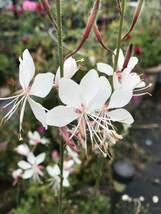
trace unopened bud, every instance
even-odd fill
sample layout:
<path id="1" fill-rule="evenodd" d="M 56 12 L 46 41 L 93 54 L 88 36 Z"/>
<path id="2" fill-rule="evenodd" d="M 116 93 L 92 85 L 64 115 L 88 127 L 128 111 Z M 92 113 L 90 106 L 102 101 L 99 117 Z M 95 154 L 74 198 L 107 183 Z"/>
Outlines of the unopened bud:
<path id="1" fill-rule="evenodd" d="M 122 40 L 126 39 L 128 36 L 132 31 L 137 22 L 138 19 L 141 12 L 142 6 L 144 2 L 144 0 L 138 0 L 138 3 L 136 8 L 134 14 L 133 18 L 132 23 L 128 32 L 123 36 Z"/>
<path id="2" fill-rule="evenodd" d="M 133 51 L 133 46 L 134 45 L 130 44 L 127 50 L 125 57 L 125 59 L 122 70 L 123 70 L 127 67 Z"/>

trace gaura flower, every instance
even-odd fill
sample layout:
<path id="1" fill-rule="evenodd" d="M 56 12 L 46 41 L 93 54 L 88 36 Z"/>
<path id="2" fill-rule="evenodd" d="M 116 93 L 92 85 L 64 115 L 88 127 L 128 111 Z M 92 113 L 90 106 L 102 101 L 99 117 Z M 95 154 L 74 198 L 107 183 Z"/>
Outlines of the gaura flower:
<path id="1" fill-rule="evenodd" d="M 29 143 L 31 145 L 36 145 L 41 144 L 45 145 L 49 143 L 49 140 L 45 138 L 40 136 L 40 134 L 36 131 L 33 132 L 33 134 L 30 130 L 28 133 Z"/>
<path id="2" fill-rule="evenodd" d="M 32 178 L 35 181 L 41 182 L 40 178 L 41 177 L 43 176 L 42 167 L 40 164 L 44 161 L 45 157 L 45 153 L 42 153 L 35 157 L 33 153 L 29 153 L 29 155 L 27 157 L 27 161 L 25 161 L 23 160 L 18 162 L 18 166 L 23 170 L 22 178 L 24 179 L 28 179 Z"/>
<path id="3" fill-rule="evenodd" d="M 50 176 L 52 177 L 49 179 L 50 183 L 50 187 L 51 185 L 52 187 L 56 194 L 57 194 L 60 188 L 60 169 L 58 165 L 56 164 L 53 166 L 49 166 L 46 168 L 49 175 Z M 68 180 L 69 175 L 69 171 L 65 170 L 63 170 L 63 186 L 65 187 L 69 187 L 70 185 L 69 181 Z"/>
<path id="4" fill-rule="evenodd" d="M 28 156 L 30 152 L 30 150 L 27 144 L 22 144 L 18 145 L 15 149 L 15 151 L 19 154 L 24 156 Z"/>
<path id="5" fill-rule="evenodd" d="M 38 103 L 33 100 L 32 96 L 36 96 L 42 98 L 46 97 L 52 88 L 53 87 L 53 83 L 54 75 L 51 73 L 45 73 L 39 74 L 34 77 L 35 73 L 35 66 L 32 57 L 27 49 L 23 52 L 23 59 L 19 58 L 20 62 L 19 69 L 19 81 L 22 88 L 23 89 L 18 92 L 16 92 L 16 95 L 11 97 L 4 98 L 0 98 L 0 100 L 4 101 L 5 100 L 11 100 L 9 103 L 4 106 L 4 108 L 8 108 L 7 107 L 12 105 L 11 109 L 9 111 L 4 117 L 2 120 L 2 122 L 5 120 L 9 120 L 19 107 L 21 108 L 20 113 L 20 125 L 19 130 L 21 133 L 22 127 L 22 123 L 23 121 L 26 104 L 28 102 L 30 106 L 32 111 L 36 118 L 38 120 L 42 123 L 45 128 L 47 128 L 46 119 L 46 114 L 45 109 L 42 105 Z M 32 79 L 34 83 L 30 84 Z"/>
<path id="6" fill-rule="evenodd" d="M 117 90 L 111 95 L 112 90 L 109 81 L 104 77 L 99 77 L 95 70 L 90 70 L 83 78 L 79 84 L 70 79 L 62 78 L 59 83 L 59 96 L 61 100 L 66 106 L 61 105 L 54 108 L 50 110 L 47 114 L 47 124 L 52 126 L 63 127 L 69 124 L 77 119 L 78 123 L 71 136 L 71 138 L 76 135 L 78 130 L 81 132 L 85 139 L 84 143 L 84 147 L 87 152 L 87 137 L 86 130 L 88 130 L 90 134 L 91 141 L 93 142 L 94 135 L 97 139 L 96 144 L 97 142 L 102 143 L 102 141 L 97 133 L 95 129 L 96 125 L 100 128 L 101 127 L 108 133 L 110 133 L 109 126 L 112 127 L 110 121 L 119 121 L 127 123 L 132 123 L 133 119 L 131 115 L 125 109 L 111 110 L 117 108 L 121 108 L 129 103 L 132 97 L 132 90 L 122 89 Z M 103 116 L 101 115 L 103 110 Z M 104 108 L 106 109 L 104 112 Z"/>
<path id="7" fill-rule="evenodd" d="M 138 62 L 138 58 L 136 57 L 131 57 L 128 63 L 124 69 L 124 66 L 125 58 L 123 53 L 121 49 L 120 50 L 118 59 L 118 63 L 116 73 L 110 65 L 103 63 L 97 63 L 97 68 L 100 72 L 105 74 L 109 76 L 113 76 L 113 84 L 114 90 L 116 90 L 120 88 L 128 88 L 132 90 L 137 89 L 136 91 L 141 90 L 143 90 L 147 88 L 145 83 L 140 77 L 137 73 L 133 72 L 132 71 Z"/>

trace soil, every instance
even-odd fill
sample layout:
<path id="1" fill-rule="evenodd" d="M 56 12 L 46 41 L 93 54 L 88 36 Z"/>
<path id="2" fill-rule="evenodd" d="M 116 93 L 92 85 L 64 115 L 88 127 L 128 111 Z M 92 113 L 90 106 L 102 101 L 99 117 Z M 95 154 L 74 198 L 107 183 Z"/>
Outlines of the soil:
<path id="1" fill-rule="evenodd" d="M 136 174 L 133 180 L 127 187 L 125 193 L 132 197 L 137 198 L 141 196 L 145 197 L 145 203 L 150 203 L 150 214 L 161 214 L 161 84 L 158 84 L 155 89 L 152 97 L 145 97 L 142 101 L 141 105 L 136 109 L 134 113 L 135 117 L 135 126 L 131 129 L 130 134 L 130 138 L 132 138 L 140 149 L 142 149 L 144 153 L 142 154 L 146 154 L 145 161 L 137 163 L 141 166 L 136 169 Z M 159 198 L 159 203 L 154 203 L 152 199 L 154 195 Z"/>

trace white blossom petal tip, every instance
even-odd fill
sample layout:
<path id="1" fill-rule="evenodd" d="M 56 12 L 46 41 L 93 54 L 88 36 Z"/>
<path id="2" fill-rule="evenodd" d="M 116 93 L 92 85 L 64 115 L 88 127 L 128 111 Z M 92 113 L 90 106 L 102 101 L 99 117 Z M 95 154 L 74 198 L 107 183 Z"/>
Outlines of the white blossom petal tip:
<path id="1" fill-rule="evenodd" d="M 102 73 L 107 74 L 105 75 L 112 76 L 113 74 L 113 69 L 110 65 L 103 63 L 97 63 L 97 70 L 101 72 Z"/>

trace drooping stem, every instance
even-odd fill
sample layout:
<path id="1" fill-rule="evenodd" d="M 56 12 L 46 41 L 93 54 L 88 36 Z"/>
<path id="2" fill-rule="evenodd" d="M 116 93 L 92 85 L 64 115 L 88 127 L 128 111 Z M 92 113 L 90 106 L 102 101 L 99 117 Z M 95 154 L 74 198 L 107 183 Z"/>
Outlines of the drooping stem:
<path id="1" fill-rule="evenodd" d="M 60 70 L 61 77 L 63 77 L 64 68 L 63 67 L 63 53 L 62 30 L 62 22 L 61 5 L 61 0 L 56 0 L 56 4 L 57 18 L 57 23 L 58 31 L 57 29 L 58 46 L 58 54 Z M 62 209 L 63 193 L 63 173 L 64 157 L 64 144 L 63 140 L 61 140 L 60 151 L 60 183 L 59 201 L 58 210 L 58 214 L 62 214 Z"/>
<path id="2" fill-rule="evenodd" d="M 118 39 L 117 43 L 117 47 L 116 54 L 114 62 L 114 71 L 118 70 L 117 69 L 119 54 L 121 44 L 122 34 L 123 23 L 124 19 L 125 7 L 125 0 L 122 0 L 121 9 L 120 23 L 119 28 Z"/>

